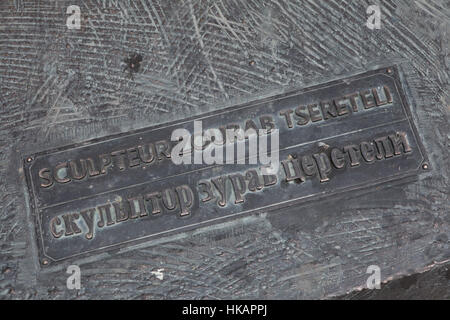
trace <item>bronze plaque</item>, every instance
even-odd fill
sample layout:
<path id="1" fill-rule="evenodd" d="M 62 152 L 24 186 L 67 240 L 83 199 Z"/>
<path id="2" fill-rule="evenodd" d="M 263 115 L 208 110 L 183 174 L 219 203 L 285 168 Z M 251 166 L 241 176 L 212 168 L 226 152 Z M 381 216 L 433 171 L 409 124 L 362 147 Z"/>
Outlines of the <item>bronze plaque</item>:
<path id="1" fill-rule="evenodd" d="M 35 217 L 39 251 L 44 264 L 137 243 L 155 237 L 208 225 L 246 214 L 267 211 L 325 197 L 334 197 L 342 192 L 359 190 L 415 175 L 429 166 L 410 114 L 397 69 L 393 66 L 252 102 L 176 122 L 151 127 L 26 156 L 24 163 L 32 209 Z M 182 128 L 192 132 L 194 120 L 202 121 L 203 129 L 250 128 L 271 130 L 279 129 L 279 169 L 277 173 L 264 175 L 259 164 L 174 164 L 170 152 L 179 141 L 171 141 L 171 134 L 176 129 Z"/>

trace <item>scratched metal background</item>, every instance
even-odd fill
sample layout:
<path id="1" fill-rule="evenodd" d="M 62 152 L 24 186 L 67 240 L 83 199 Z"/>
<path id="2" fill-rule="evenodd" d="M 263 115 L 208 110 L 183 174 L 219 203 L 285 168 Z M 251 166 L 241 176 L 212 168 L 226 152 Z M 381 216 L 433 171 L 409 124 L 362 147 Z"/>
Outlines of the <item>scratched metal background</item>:
<path id="1" fill-rule="evenodd" d="M 362 298 L 375 297 L 370 293 L 345 295 L 365 286 L 367 265 L 375 264 L 381 267 L 383 282 L 395 279 L 445 267 L 450 258 L 449 169 L 449 41 L 450 2 L 443 0 L 328 1 L 246 0 L 133 0 L 0 0 L 0 299 L 110 298 L 139 299 L 178 298 L 259 298 L 292 299 L 346 297 Z M 288 88 L 306 86 L 390 63 L 400 63 L 407 80 L 414 118 L 430 157 L 432 171 L 410 184 L 383 188 L 361 197 L 297 208 L 275 214 L 252 216 L 158 241 L 124 252 L 115 252 L 80 262 L 82 273 L 82 290 L 67 291 L 65 268 L 41 269 L 38 265 L 32 220 L 26 204 L 20 157 L 30 153 L 185 117 L 279 92 Z M 450 297 L 449 272 L 431 276 L 421 283 L 441 288 L 429 297 Z M 381 30 L 369 30 L 366 26 L 366 7 L 371 4 L 380 4 L 382 9 Z M 80 5 L 82 18 L 80 30 L 68 30 L 66 8 L 72 4 Z M 139 72 L 130 77 L 122 61 L 133 53 L 140 53 L 144 58 Z M 163 268 L 163 281 L 150 273 Z"/>

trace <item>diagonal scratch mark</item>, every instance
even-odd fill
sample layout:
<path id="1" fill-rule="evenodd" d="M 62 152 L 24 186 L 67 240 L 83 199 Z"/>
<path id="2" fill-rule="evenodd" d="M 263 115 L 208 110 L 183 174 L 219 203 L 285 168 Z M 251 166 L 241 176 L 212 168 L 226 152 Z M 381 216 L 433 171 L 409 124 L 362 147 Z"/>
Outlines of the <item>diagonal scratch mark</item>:
<path id="1" fill-rule="evenodd" d="M 244 49 L 245 47 L 245 46 L 242 41 L 236 33 L 234 29 L 233 29 L 228 21 L 225 17 L 220 9 L 217 4 L 214 4 L 215 8 L 216 8 L 217 12 L 220 16 L 220 18 L 214 15 L 213 16 L 217 21 L 220 25 L 222 21 L 223 22 L 229 30 L 239 42 Z M 243 36 L 247 43 L 248 42 L 248 38 L 247 40 L 244 34 Z"/>
<path id="2" fill-rule="evenodd" d="M 224 88 L 222 83 L 218 77 L 210 61 L 209 57 L 207 53 L 204 49 L 204 45 L 199 29 L 196 17 L 195 16 L 193 5 L 191 0 L 189 0 L 189 4 L 191 15 L 193 22 L 196 36 L 201 48 L 206 61 L 208 64 L 211 72 L 212 72 L 214 79 L 225 96 L 228 100 L 229 97 Z"/>

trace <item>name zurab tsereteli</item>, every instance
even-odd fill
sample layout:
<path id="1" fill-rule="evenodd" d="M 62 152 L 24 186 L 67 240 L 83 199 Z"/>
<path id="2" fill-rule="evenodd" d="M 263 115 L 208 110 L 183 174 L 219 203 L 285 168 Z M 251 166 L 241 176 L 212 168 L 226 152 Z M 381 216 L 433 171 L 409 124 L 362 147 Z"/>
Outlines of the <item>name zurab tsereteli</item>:
<path id="1" fill-rule="evenodd" d="M 390 159 L 411 153 L 413 149 L 409 143 L 407 133 L 399 131 L 381 135 L 366 141 L 360 141 L 339 147 L 329 147 L 327 151 L 300 155 L 290 155 L 287 159 L 280 161 L 283 169 L 279 174 L 271 175 L 263 175 L 254 169 L 249 169 L 244 173 L 238 172 L 198 181 L 197 187 L 186 185 L 165 188 L 161 190 L 148 193 L 135 194 L 126 198 L 106 203 L 76 212 L 69 212 L 51 218 L 49 226 L 51 235 L 56 238 L 77 236 L 85 231 L 85 238 L 89 240 L 95 239 L 96 229 L 108 228 L 116 224 L 138 219 L 144 219 L 152 216 L 167 215 L 176 212 L 186 218 L 190 216 L 197 198 L 201 204 L 216 203 L 218 207 L 226 207 L 227 202 L 231 201 L 230 190 L 234 195 L 234 206 L 244 203 L 247 195 L 269 188 L 275 187 L 281 178 L 288 182 L 295 182 L 301 187 L 302 183 L 309 179 L 316 177 L 322 183 L 329 183 L 332 171 L 358 167 L 363 164 L 369 164 Z"/>
<path id="2" fill-rule="evenodd" d="M 247 304 L 239 305 L 226 305 L 226 309 L 219 309 L 216 307 L 197 307 L 190 304 L 187 306 L 183 307 L 182 314 L 185 315 L 207 315 L 212 318 L 217 313 L 225 313 L 228 315 L 257 315 L 265 317 L 267 314 L 267 306 L 259 304 L 259 305 L 252 304 L 246 305 Z"/>

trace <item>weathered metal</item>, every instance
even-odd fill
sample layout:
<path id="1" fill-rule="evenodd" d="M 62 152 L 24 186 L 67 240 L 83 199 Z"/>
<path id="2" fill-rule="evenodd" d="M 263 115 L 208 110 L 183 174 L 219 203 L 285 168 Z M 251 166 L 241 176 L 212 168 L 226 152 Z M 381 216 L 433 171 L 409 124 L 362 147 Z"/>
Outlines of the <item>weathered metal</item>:
<path id="1" fill-rule="evenodd" d="M 369 3 L 364 1 L 254 1 L 70 0 L 1 0 L 0 5 L 0 299 L 228 299 L 296 299 L 329 298 L 367 287 L 368 267 L 379 267 L 383 284 L 411 274 L 414 281 L 400 282 L 408 297 L 415 296 L 415 287 L 426 297 L 441 296 L 449 287 L 445 267 L 450 259 L 449 156 L 449 9 L 446 0 L 417 0 L 375 1 L 381 15 L 378 27 L 370 23 Z M 122 198 L 165 190 L 161 180 L 146 184 L 143 180 L 153 174 L 175 187 L 190 184 L 196 199 L 205 199 L 205 193 L 196 187 L 198 176 L 165 177 L 156 167 L 176 171 L 178 166 L 154 162 L 144 170 L 141 164 L 112 172 L 65 183 L 56 182 L 47 190 L 26 183 L 43 182 L 27 174 L 42 164 L 54 171 L 58 161 L 80 161 L 101 151 L 111 154 L 116 148 L 140 145 L 132 138 L 156 125 L 177 123 L 204 114 L 230 114 L 227 108 L 278 97 L 297 88 L 306 88 L 393 65 L 399 68 L 376 79 L 393 77 L 406 97 L 404 120 L 397 106 L 396 90 L 391 90 L 394 103 L 317 121 L 321 108 L 307 106 L 321 102 L 308 93 L 294 90 L 298 101 L 306 97 L 304 108 L 292 105 L 281 115 L 268 110 L 280 104 L 267 105 L 268 114 L 281 124 L 283 147 L 316 141 L 281 155 L 280 162 L 304 158 L 328 152 L 354 144 L 367 153 L 371 142 L 404 130 L 412 151 L 384 159 L 340 169 L 323 170 L 322 183 L 318 176 L 295 175 L 287 182 L 282 163 L 276 185 L 264 187 L 252 180 L 255 192 L 247 190 L 236 205 L 231 178 L 226 179 L 228 198 L 224 206 L 211 178 L 245 173 L 252 168 L 227 165 L 223 174 L 200 166 L 212 185 L 215 199 L 199 203 L 181 218 L 179 209 L 153 216 L 132 219 L 112 225 L 97 223 L 91 239 L 80 217 L 81 233 L 53 239 L 49 233 L 49 218 L 67 213 L 81 215 L 81 210 L 97 207 L 112 191 Z M 68 265 L 80 266 L 82 287 L 78 290 L 67 288 Z M 290 194 L 316 199 L 269 210 L 268 203 L 278 204 Z M 340 95 L 373 88 L 344 82 L 345 92 L 324 91 L 332 99 Z M 138 236 L 129 225 L 158 221 Z M 383 290 L 362 291 L 358 298 L 390 296 Z M 241 113 L 238 121 L 242 126 L 249 117 L 261 128 L 260 116 Z M 374 175 L 380 175 L 381 184 L 367 188 L 356 186 L 365 176 L 369 185 L 376 181 Z M 425 271 L 442 265 L 443 275 L 431 279 Z M 79 7 L 79 29 L 72 26 L 75 5 Z M 427 159 L 422 164 L 417 141 L 422 141 Z M 183 229 L 154 236 L 155 231 L 168 231 L 177 222 Z M 380 136 L 367 129 L 380 120 Z M 235 120 L 225 116 L 215 122 L 226 125 Z M 184 229 L 196 217 L 204 224 Z M 231 216 L 238 207 L 249 213 Z M 127 234 L 133 242 L 118 245 Z M 42 250 L 60 260 L 56 263 L 44 255 Z M 409 122 L 415 123 L 417 134 L 410 132 Z M 398 180 L 388 172 L 409 176 Z M 71 202 L 58 212 L 64 198 Z M 208 219 L 224 215 L 230 218 L 214 221 Z M 333 137 L 330 127 L 344 136 Z M 336 193 L 353 184 L 356 189 Z M 132 188 L 133 179 L 144 184 Z M 140 242 L 134 238 L 154 234 Z M 394 124 L 388 115 L 399 116 Z M 64 227 L 62 219 L 56 234 Z M 355 127 L 363 130 L 348 134 Z M 62 248 L 61 240 L 71 244 Z"/>

